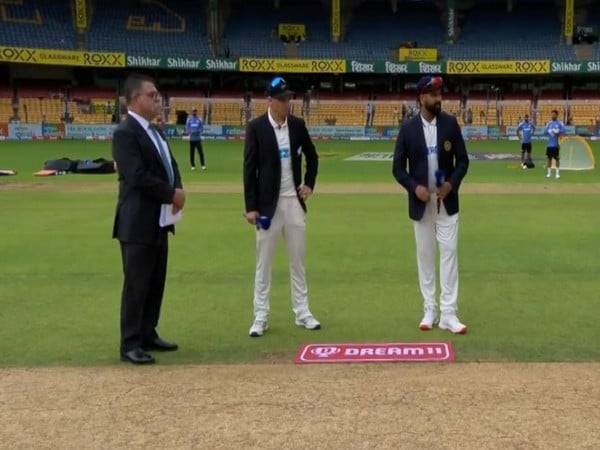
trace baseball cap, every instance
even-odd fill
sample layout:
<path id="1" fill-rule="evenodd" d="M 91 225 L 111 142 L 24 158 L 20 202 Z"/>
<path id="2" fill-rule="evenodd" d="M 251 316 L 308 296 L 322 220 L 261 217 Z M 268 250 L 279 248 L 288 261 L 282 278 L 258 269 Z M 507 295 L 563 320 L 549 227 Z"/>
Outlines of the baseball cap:
<path id="1" fill-rule="evenodd" d="M 441 76 L 434 76 L 429 75 L 421 77 L 417 84 L 417 94 L 428 91 L 436 89 L 441 89 L 443 86 L 443 80 Z"/>
<path id="2" fill-rule="evenodd" d="M 293 91 L 289 90 L 287 82 L 281 77 L 277 76 L 267 83 L 267 88 L 266 92 L 268 96 L 273 97 L 286 97 L 291 96 L 295 93 Z"/>

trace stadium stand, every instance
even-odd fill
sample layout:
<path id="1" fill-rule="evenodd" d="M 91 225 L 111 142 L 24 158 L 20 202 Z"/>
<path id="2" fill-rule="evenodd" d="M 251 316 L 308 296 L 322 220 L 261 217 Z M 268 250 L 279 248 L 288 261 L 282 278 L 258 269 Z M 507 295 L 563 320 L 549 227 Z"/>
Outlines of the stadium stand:
<path id="1" fill-rule="evenodd" d="M 331 57 L 331 44 L 329 38 L 329 29 L 328 10 L 321 1 L 313 0 L 302 1 L 296 0 L 281 2 L 279 10 L 274 10 L 272 1 L 264 0 L 257 0 L 252 2 L 242 1 L 236 1 L 232 2 L 231 14 L 226 23 L 223 35 L 223 39 L 233 55 L 282 57 L 289 55 L 286 51 L 294 51 L 296 57 L 317 57 L 322 54 L 325 47 L 326 57 Z M 297 46 L 293 43 L 285 44 L 278 38 L 276 30 L 279 23 L 292 23 L 305 24 L 307 31 L 306 41 Z"/>
<path id="2" fill-rule="evenodd" d="M 93 2 L 92 20 L 90 30 L 85 34 L 86 49 L 100 51 L 120 51 L 124 53 L 165 56 L 176 56 L 192 58 L 208 57 L 212 56 L 206 33 L 206 14 L 204 2 L 191 0 L 149 0 L 145 2 L 125 2 L 117 0 L 99 0 Z"/>
<path id="3" fill-rule="evenodd" d="M 65 1 L 18 0 L 2 0 L 0 4 L 0 42 L 6 46 L 16 46 L 40 48 L 48 48 L 71 49 L 75 48 L 75 33 L 71 19 L 71 12 L 69 3 Z"/>
<path id="4" fill-rule="evenodd" d="M 419 47 L 435 47 L 442 43 L 444 38 L 443 30 L 439 11 L 434 3 L 428 1 L 417 4 L 402 3 L 397 13 L 392 14 L 390 10 L 390 4 L 386 2 L 367 1 L 358 5 L 352 14 L 347 24 L 344 43 L 338 45 L 340 54 L 352 58 L 382 59 L 397 58 L 396 52 L 400 45 L 408 41 L 417 42 Z"/>
<path id="5" fill-rule="evenodd" d="M 13 98 L 12 100 L 13 94 L 12 89 L 6 86 L 0 86 L 0 123 L 8 123 L 13 115 L 13 110 L 12 106 Z"/>
<path id="6" fill-rule="evenodd" d="M 500 102 L 501 110 L 501 125 L 509 126 L 518 124 L 524 117 L 526 114 L 532 117 L 531 108 L 531 100 L 505 100 Z"/>
<path id="7" fill-rule="evenodd" d="M 440 45 L 440 53 L 448 59 L 473 59 L 477 60 L 494 59 L 552 59 L 568 61 L 575 59 L 575 53 L 571 47 L 561 43 L 561 26 L 553 2 L 528 1 L 515 2 L 513 11 L 509 13 L 506 9 L 506 3 L 493 0 L 485 2 L 480 2 L 465 16 L 464 27 L 457 43 L 453 45 Z"/>
<path id="8" fill-rule="evenodd" d="M 583 100 L 569 100 L 568 106 L 573 118 L 573 125 L 586 126 L 595 126 L 600 117 L 600 100 L 585 99 Z"/>

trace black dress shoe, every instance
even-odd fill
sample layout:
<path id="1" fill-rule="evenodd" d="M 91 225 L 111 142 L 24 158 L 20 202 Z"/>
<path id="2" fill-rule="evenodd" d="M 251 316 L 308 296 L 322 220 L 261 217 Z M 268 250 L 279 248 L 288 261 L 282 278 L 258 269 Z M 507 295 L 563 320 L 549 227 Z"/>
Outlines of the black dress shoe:
<path id="1" fill-rule="evenodd" d="M 136 348 L 127 352 L 121 352 L 121 361 L 130 362 L 134 364 L 152 364 L 156 362 L 153 356 L 147 353 L 140 348 Z"/>
<path id="2" fill-rule="evenodd" d="M 174 351 L 178 350 L 178 346 L 176 343 L 172 343 L 164 340 L 158 337 L 148 342 L 143 343 L 143 349 L 147 351 L 153 350 L 160 351 Z"/>

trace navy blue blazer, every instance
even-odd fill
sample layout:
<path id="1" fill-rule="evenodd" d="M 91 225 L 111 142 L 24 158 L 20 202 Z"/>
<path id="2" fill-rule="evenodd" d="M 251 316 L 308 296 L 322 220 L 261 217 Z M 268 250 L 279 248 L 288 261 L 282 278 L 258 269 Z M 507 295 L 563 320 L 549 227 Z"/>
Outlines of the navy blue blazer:
<path id="1" fill-rule="evenodd" d="M 246 129 L 244 153 L 244 164 L 243 171 L 245 206 L 246 212 L 256 210 L 262 215 L 272 217 L 275 213 L 279 196 L 281 177 L 281 163 L 276 135 L 266 113 L 249 122 Z M 291 162 L 294 184 L 297 189 L 302 183 L 302 158 L 303 154 L 306 161 L 306 170 L 304 176 L 304 184 L 314 190 L 318 169 L 318 155 L 310 137 L 304 121 L 292 115 L 288 115 L 287 120 L 289 131 Z M 296 193 L 302 208 L 306 211 L 305 201 Z"/>
<path id="2" fill-rule="evenodd" d="M 425 211 L 426 204 L 417 198 L 415 191 L 418 185 L 428 186 L 428 166 L 427 149 L 421 116 L 419 114 L 403 124 L 400 130 L 396 143 L 393 164 L 393 174 L 395 178 L 408 192 L 409 217 L 414 220 L 421 220 Z M 452 190 L 444 200 L 444 205 L 448 214 L 453 215 L 459 212 L 459 199 L 458 192 L 462 181 L 468 170 L 469 161 L 460 127 L 455 117 L 441 111 L 437 118 L 437 141 L 439 169 L 443 171 L 445 178 L 452 186 Z"/>

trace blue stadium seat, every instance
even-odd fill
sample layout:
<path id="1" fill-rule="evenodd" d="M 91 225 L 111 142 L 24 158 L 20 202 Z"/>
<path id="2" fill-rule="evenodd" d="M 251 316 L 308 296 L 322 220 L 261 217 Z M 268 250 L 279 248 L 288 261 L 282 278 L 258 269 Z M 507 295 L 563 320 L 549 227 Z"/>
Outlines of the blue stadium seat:
<path id="1" fill-rule="evenodd" d="M 146 4 L 126 2 L 115 0 L 96 0 L 94 4 L 94 9 L 91 27 L 86 36 L 86 49 L 101 51 L 123 51 L 127 53 L 162 56 L 178 56 L 192 58 L 211 57 L 212 53 L 206 35 L 206 3 L 196 0 L 160 0 L 163 7 L 153 4 Z M 127 29 L 130 17 L 144 17 L 144 22 L 148 27 L 157 22 L 161 29 L 170 31 L 160 31 L 133 29 Z M 184 28 L 180 18 L 184 18 L 185 24 Z"/>
<path id="2" fill-rule="evenodd" d="M 42 48 L 74 49 L 75 45 L 75 33 L 71 19 L 71 10 L 68 1 L 57 1 L 23 0 L 22 4 L 8 3 L 3 5 L 7 16 L 17 20 L 0 20 L 0 45 Z M 26 21 L 39 16 L 41 23 L 22 23 L 18 20 Z"/>

